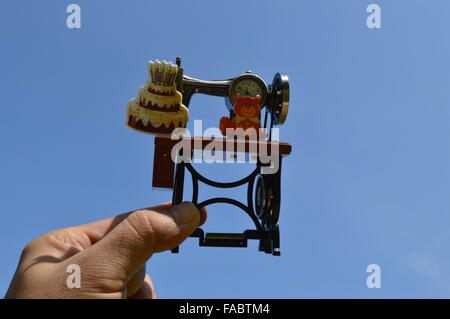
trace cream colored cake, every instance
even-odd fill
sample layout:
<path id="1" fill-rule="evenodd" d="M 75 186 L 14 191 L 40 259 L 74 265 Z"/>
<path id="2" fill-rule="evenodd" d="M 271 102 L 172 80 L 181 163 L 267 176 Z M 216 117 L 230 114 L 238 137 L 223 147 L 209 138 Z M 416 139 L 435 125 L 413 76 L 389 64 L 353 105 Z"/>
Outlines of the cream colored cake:
<path id="1" fill-rule="evenodd" d="M 130 101 L 127 106 L 127 111 L 128 125 L 132 128 L 142 131 L 152 133 L 170 133 L 176 128 L 185 127 L 188 119 L 188 110 L 182 103 L 182 94 L 176 90 L 175 80 L 178 69 L 178 67 L 170 63 L 157 61 L 155 62 L 149 61 L 149 80 L 146 85 L 140 88 L 138 92 L 138 96 Z"/>

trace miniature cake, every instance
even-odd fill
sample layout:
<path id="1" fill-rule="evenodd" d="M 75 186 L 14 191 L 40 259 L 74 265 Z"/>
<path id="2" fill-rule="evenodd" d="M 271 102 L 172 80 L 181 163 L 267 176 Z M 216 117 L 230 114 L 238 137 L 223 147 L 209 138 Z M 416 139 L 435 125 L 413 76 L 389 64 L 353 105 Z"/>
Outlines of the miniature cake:
<path id="1" fill-rule="evenodd" d="M 137 97 L 129 102 L 127 106 L 127 110 L 128 126 L 134 129 L 145 132 L 158 134 L 159 133 L 171 133 L 176 128 L 185 127 L 188 119 L 188 110 L 182 103 L 182 94 L 176 90 L 175 80 L 178 70 L 177 66 L 165 61 L 161 62 L 157 60 L 156 62 L 149 61 L 149 80 L 146 85 L 140 88 Z"/>

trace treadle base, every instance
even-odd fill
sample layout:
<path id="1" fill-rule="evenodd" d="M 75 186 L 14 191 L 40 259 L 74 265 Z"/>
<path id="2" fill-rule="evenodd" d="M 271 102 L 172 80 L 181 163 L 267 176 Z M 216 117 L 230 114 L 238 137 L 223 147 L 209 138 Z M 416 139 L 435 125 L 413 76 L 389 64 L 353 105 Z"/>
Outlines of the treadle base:
<path id="1" fill-rule="evenodd" d="M 280 256 L 279 241 L 274 244 L 272 240 L 270 231 L 247 230 L 242 233 L 205 233 L 201 228 L 197 228 L 189 237 L 199 239 L 199 246 L 206 247 L 247 247 L 248 240 L 259 240 L 260 242 L 259 250 L 275 256 Z M 173 253 L 179 253 L 179 247 L 177 246 L 170 251 Z"/>
<path id="2" fill-rule="evenodd" d="M 222 247 L 247 247 L 247 240 L 244 234 L 240 233 L 206 233 L 204 240 L 201 246 Z"/>

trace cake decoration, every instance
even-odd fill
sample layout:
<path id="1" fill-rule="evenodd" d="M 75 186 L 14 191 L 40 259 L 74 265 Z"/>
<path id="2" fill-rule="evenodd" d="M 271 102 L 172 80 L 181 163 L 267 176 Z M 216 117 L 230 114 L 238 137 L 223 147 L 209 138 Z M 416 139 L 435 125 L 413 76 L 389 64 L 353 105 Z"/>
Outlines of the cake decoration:
<path id="1" fill-rule="evenodd" d="M 127 108 L 127 123 L 129 127 L 144 132 L 156 134 L 163 133 L 171 134 L 174 129 L 185 127 L 188 119 L 188 110 L 182 103 L 182 94 L 176 89 L 175 80 L 177 76 L 178 67 L 169 62 L 155 60 L 157 61 L 149 61 L 148 68 L 148 75 L 149 79 L 147 83 L 139 89 L 137 97 L 129 101 Z"/>

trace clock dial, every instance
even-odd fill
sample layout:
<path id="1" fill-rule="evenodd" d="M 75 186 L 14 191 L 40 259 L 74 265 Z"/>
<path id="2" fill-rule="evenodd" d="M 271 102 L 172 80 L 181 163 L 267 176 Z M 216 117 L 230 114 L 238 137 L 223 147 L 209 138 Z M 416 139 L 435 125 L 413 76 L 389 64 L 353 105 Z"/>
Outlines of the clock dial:
<path id="1" fill-rule="evenodd" d="M 265 105 L 267 94 L 267 87 L 265 83 L 262 79 L 257 76 L 253 74 L 246 73 L 236 78 L 233 82 L 230 88 L 229 94 L 229 98 L 234 105 L 234 95 L 237 94 L 244 96 L 256 97 L 258 94 L 261 98 L 261 106 Z"/>
<path id="2" fill-rule="evenodd" d="M 242 80 L 236 85 L 235 92 L 243 96 L 249 96 L 254 97 L 257 95 L 263 96 L 263 90 L 259 84 L 251 80 Z"/>

